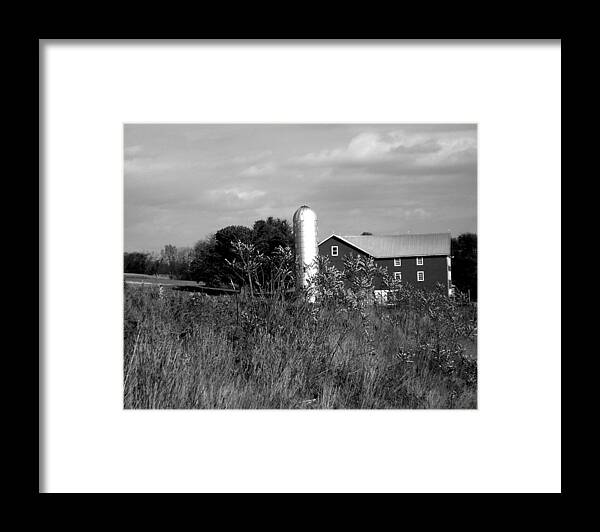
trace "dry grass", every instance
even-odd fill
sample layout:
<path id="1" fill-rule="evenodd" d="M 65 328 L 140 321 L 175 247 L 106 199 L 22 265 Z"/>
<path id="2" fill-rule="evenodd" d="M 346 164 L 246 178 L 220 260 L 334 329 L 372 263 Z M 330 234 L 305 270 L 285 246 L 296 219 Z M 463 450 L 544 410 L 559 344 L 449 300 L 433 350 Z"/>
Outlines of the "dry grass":
<path id="1" fill-rule="evenodd" d="M 351 309 L 333 302 L 316 306 L 301 299 L 242 299 L 231 296 L 211 296 L 125 285 L 125 354 L 124 358 L 125 408 L 187 409 L 192 408 L 371 408 L 477 408 L 477 370 L 475 350 L 476 313 L 472 307 L 451 307 L 449 312 L 437 314 L 427 307 L 406 304 L 393 308 L 377 306 Z"/>

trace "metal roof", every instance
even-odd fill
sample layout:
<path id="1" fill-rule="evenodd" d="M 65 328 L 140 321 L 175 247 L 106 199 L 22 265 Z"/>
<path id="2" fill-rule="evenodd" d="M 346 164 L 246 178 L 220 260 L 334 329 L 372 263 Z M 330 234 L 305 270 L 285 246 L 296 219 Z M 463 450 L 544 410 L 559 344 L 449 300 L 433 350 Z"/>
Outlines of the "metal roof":
<path id="1" fill-rule="evenodd" d="M 378 235 L 340 236 L 334 234 L 327 238 L 336 237 L 344 241 L 365 252 L 375 258 L 382 258 L 445 255 L 450 255 L 451 238 L 449 233 L 433 233 L 429 234 Z"/>

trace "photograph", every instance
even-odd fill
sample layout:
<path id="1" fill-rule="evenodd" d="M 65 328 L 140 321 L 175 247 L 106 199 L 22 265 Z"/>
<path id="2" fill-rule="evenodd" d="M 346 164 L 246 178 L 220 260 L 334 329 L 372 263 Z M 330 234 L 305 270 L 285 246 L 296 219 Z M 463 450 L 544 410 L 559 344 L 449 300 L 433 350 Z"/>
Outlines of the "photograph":
<path id="1" fill-rule="evenodd" d="M 476 123 L 123 123 L 124 248 L 123 253 L 123 405 L 125 409 L 477 409 L 478 384 L 477 345 L 477 199 L 478 127 Z"/>
<path id="2" fill-rule="evenodd" d="M 562 393 L 561 260 L 548 267 L 548 250 L 561 250 L 561 39 L 136 39 L 44 39 L 39 42 L 40 278 L 39 493 L 163 493 L 176 494 L 295 493 L 448 494 L 471 493 L 561 493 Z"/>

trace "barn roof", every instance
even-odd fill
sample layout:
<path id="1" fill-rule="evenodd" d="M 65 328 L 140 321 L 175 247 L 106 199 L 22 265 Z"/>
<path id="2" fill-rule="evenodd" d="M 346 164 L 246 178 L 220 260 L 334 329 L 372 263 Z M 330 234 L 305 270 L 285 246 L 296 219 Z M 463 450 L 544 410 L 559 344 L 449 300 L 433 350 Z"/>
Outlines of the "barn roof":
<path id="1" fill-rule="evenodd" d="M 321 242 L 321 244 L 332 237 L 336 237 L 365 252 L 375 258 L 408 257 L 419 256 L 450 255 L 451 238 L 449 233 L 431 233 L 429 234 L 378 235 L 342 236 L 334 234 Z"/>

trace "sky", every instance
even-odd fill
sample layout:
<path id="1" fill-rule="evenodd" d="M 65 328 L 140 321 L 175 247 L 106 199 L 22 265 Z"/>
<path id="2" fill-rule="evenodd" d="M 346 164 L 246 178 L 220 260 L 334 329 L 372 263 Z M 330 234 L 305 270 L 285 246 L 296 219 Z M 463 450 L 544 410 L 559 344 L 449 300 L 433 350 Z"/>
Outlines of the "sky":
<path id="1" fill-rule="evenodd" d="M 366 231 L 376 234 L 450 232 L 452 236 L 477 230 L 477 128 L 476 124 L 171 124 L 125 124 L 124 145 L 125 251 L 158 251 L 166 245 L 189 246 L 228 225 L 252 226 L 255 221 L 270 216 L 287 219 L 291 223 L 294 211 L 301 205 L 308 205 L 316 212 L 319 241 L 332 234 L 355 235 Z"/>

